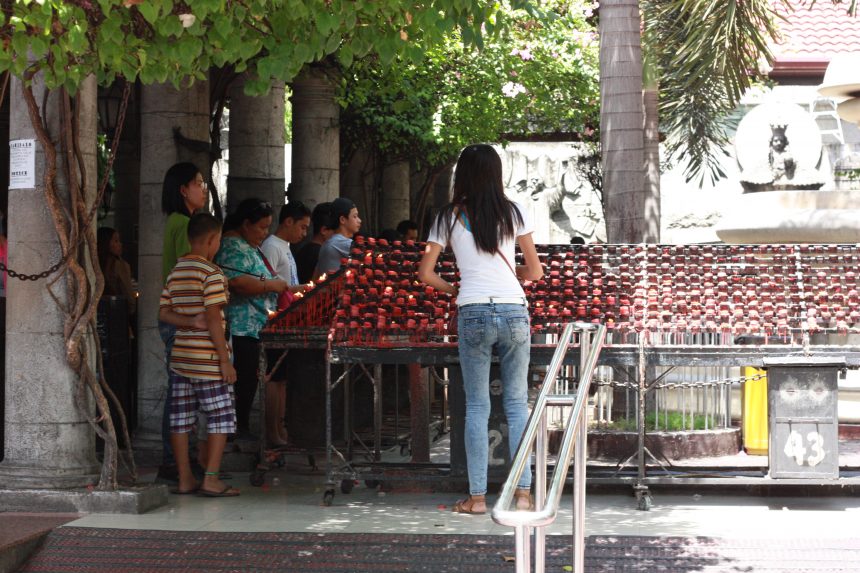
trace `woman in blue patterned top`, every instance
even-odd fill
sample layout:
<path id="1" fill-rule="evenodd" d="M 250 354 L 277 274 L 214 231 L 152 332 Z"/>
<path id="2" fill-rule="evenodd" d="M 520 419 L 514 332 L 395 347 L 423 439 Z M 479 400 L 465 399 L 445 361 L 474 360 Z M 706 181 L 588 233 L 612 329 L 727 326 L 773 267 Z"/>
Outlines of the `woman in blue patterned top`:
<path id="1" fill-rule="evenodd" d="M 237 373 L 236 392 L 237 436 L 241 440 L 251 438 L 249 424 L 250 413 L 257 387 L 257 371 L 259 347 L 259 333 L 268 320 L 269 312 L 276 310 L 278 295 L 288 287 L 287 282 L 277 278 L 275 273 L 269 268 L 259 247 L 269 234 L 273 212 L 271 204 L 255 198 L 250 198 L 241 202 L 233 213 L 229 214 L 224 224 L 224 231 L 220 249 L 214 260 L 220 266 L 228 279 L 231 297 L 225 312 L 233 344 L 234 364 Z"/>

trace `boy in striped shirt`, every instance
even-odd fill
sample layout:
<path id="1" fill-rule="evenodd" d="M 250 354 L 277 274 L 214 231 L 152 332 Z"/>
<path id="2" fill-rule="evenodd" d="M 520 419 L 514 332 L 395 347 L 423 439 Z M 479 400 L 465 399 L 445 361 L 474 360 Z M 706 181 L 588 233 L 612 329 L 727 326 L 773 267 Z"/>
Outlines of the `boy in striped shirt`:
<path id="1" fill-rule="evenodd" d="M 206 314 L 206 330 L 179 327 L 177 331 L 170 361 L 170 375 L 172 379 L 172 404 L 170 414 L 171 443 L 175 454 L 179 476 L 179 486 L 171 493 L 186 494 L 194 493 L 209 497 L 230 497 L 239 495 L 239 491 L 219 480 L 220 463 L 228 434 L 236 432 L 235 408 L 231 385 L 237 380 L 225 334 L 223 307 L 227 304 L 227 282 L 220 268 L 211 262 L 220 245 L 221 225 L 211 214 L 201 213 L 191 217 L 187 230 L 191 251 L 179 259 L 169 275 L 160 299 L 160 316 L 172 311 L 181 315 Z M 189 457 L 188 436 L 196 421 L 198 409 L 207 415 L 207 464 L 203 483 L 197 483 L 192 475 Z"/>

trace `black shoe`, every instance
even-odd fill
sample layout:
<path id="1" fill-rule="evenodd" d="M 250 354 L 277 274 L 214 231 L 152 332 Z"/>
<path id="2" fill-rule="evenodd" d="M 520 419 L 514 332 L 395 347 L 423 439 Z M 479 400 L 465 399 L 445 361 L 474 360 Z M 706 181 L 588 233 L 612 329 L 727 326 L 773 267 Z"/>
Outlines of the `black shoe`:
<path id="1" fill-rule="evenodd" d="M 179 476 L 178 475 L 178 469 L 176 465 L 160 465 L 155 480 L 158 483 L 168 482 L 169 483 L 178 483 Z"/>

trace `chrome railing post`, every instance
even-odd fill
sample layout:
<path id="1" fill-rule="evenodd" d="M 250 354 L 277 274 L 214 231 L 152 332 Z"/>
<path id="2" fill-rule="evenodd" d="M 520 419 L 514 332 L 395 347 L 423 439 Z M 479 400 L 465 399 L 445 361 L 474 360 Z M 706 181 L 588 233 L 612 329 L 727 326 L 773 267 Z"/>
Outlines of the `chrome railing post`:
<path id="1" fill-rule="evenodd" d="M 573 505 L 573 572 L 582 573 L 584 560 L 585 482 L 585 470 L 587 427 L 587 411 L 579 416 L 579 421 L 571 420 L 571 422 L 576 424 L 576 440 L 574 453 Z M 585 391 L 585 405 L 588 398 L 586 385 L 591 382 L 585 378 L 591 351 L 591 336 L 589 332 L 583 331 L 580 336 L 580 360 L 578 394 Z"/>
<path id="2" fill-rule="evenodd" d="M 512 464 L 511 470 L 492 512 L 492 518 L 496 523 L 515 527 L 516 559 L 516 573 L 529 573 L 531 566 L 529 539 L 530 527 L 535 529 L 535 573 L 543 573 L 545 568 L 545 527 L 555 521 L 568 470 L 575 453 L 574 475 L 574 564 L 578 564 L 576 571 L 581 572 L 584 559 L 585 480 L 586 436 L 588 418 L 586 410 L 590 385 L 597 367 L 597 360 L 606 335 L 606 326 L 584 323 L 566 324 L 549 366 L 542 386 Z M 575 395 L 551 393 L 558 391 L 553 384 L 562 368 L 574 327 L 582 330 L 579 382 Z M 546 411 L 549 405 L 572 409 L 563 434 L 555 468 L 548 489 L 546 484 L 548 450 L 546 441 L 547 423 Z M 536 445 L 535 492 L 536 508 L 531 511 L 511 511 L 510 507 L 517 482 L 530 458 L 532 444 Z"/>

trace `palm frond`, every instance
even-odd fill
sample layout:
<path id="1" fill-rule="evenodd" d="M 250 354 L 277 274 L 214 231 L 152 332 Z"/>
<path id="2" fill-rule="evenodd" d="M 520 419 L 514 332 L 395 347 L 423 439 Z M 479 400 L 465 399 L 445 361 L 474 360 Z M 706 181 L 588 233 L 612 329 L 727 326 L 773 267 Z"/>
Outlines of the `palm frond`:
<path id="1" fill-rule="evenodd" d="M 719 157 L 729 142 L 726 130 L 729 113 L 735 108 L 744 92 L 759 79 L 763 61 L 772 62 L 769 45 L 779 37 L 777 21 L 780 17 L 775 11 L 772 0 L 641 0 L 645 24 L 644 44 L 651 62 L 657 67 L 660 86 L 660 112 L 661 130 L 667 134 L 670 152 L 678 158 L 682 156 L 688 165 L 687 180 L 698 178 L 701 185 L 707 175 L 713 181 L 724 176 Z M 789 0 L 778 0 L 787 9 L 792 9 Z"/>

